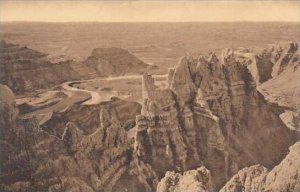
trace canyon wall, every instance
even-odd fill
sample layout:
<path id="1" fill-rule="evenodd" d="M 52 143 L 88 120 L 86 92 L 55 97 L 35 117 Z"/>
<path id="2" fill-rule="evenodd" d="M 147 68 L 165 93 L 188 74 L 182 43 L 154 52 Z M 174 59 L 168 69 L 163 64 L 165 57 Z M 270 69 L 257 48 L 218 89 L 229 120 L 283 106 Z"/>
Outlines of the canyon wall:
<path id="1" fill-rule="evenodd" d="M 221 190 L 220 192 L 227 192 L 238 191 L 236 192 L 249 191 L 274 192 L 295 192 L 300 190 L 300 179 L 299 175 L 300 171 L 300 142 L 298 142 L 289 148 L 289 152 L 285 158 L 275 167 L 270 171 L 266 168 L 260 165 L 256 165 L 249 167 L 247 167 L 241 170 L 231 178 Z"/>
<path id="2" fill-rule="evenodd" d="M 0 187 L 2 191 L 106 191 L 124 191 L 124 189 L 130 189 L 130 191 L 154 191 L 157 184 L 157 176 L 150 166 L 139 160 L 133 150 L 132 144 L 120 122 L 122 110 L 122 105 L 114 103 L 115 108 L 108 104 L 102 106 L 97 110 L 92 110 L 100 121 L 94 129 L 88 131 L 78 127 L 79 123 L 70 121 L 73 118 L 68 119 L 61 135 L 56 135 L 51 132 L 42 129 L 35 117 L 22 118 L 18 118 L 16 107 L 14 104 L 13 93 L 5 86 L 1 86 L 1 94 L 3 101 L 3 106 L 14 114 L 14 116 L 5 116 L 1 121 L 1 133 L 7 133 L 1 139 L 1 154 L 4 154 L 0 162 L 1 176 L 1 183 Z M 1 111 L 1 118 L 4 113 L 10 114 L 5 111 Z"/>
<path id="3" fill-rule="evenodd" d="M 299 175 L 300 167 L 300 142 L 297 142 L 289 148 L 289 152 L 285 158 L 276 166 L 273 169 L 269 170 L 265 167 L 259 164 L 244 168 L 234 175 L 219 192 L 240 192 L 249 191 L 272 192 L 295 192 L 300 190 L 300 179 Z M 163 179 L 161 179 L 157 187 L 157 192 L 167 192 L 171 191 L 173 192 L 188 191 L 198 192 L 209 191 L 213 191 L 211 187 L 211 175 L 209 170 L 203 167 L 193 170 L 187 171 L 182 174 L 168 171 Z"/>
<path id="4" fill-rule="evenodd" d="M 292 43 L 272 47 L 254 54 L 248 50 L 235 50 L 225 49 L 219 57 L 213 53 L 197 57 L 183 57 L 173 69 L 169 69 L 166 81 L 168 86 L 163 88 L 158 86 L 154 78 L 146 73 L 142 76 L 142 86 L 143 104 L 125 101 L 115 98 L 97 105 L 82 105 L 78 102 L 59 112 L 54 112 L 48 120 L 40 124 L 36 117 L 19 116 L 12 91 L 6 86 L 0 84 L 0 128 L 1 160 L 0 165 L 1 191 L 125 191 L 176 191 L 191 190 L 226 191 L 252 189 L 269 192 L 282 191 L 297 191 L 299 178 L 299 131 L 288 126 L 281 116 L 288 110 L 298 112 L 297 100 L 284 99 L 290 103 L 283 102 L 282 98 L 299 89 L 299 84 L 295 83 L 299 64 L 299 55 L 297 51 L 297 44 Z M 16 64 L 7 77 L 1 73 L 1 82 L 12 79 L 15 74 L 25 74 L 24 66 Z M 21 48 L 6 44 L 10 49 L 24 49 L 28 57 L 31 53 L 40 59 L 44 56 L 27 48 Z M 279 100 L 272 100 L 274 87 L 283 85 Z M 136 127 L 134 142 L 129 138 L 127 130 Z M 291 76 L 289 81 L 284 80 Z"/>
<path id="5" fill-rule="evenodd" d="M 204 166 L 210 170 L 214 190 L 218 189 L 234 174 L 244 167 L 259 163 L 267 168 L 271 168 L 278 164 L 284 157 L 288 150 L 289 146 L 299 140 L 299 132 L 288 129 L 280 118 L 278 113 L 257 89 L 257 82 L 249 68 L 249 64 L 232 50 L 226 49 L 219 58 L 214 53 L 196 58 L 188 57 L 183 58 L 174 69 L 169 70 L 168 80 L 170 88 L 162 89 L 156 86 L 152 77 L 146 74 L 143 77 L 143 96 L 144 102 L 141 115 L 137 116 L 137 128 L 135 148 L 139 157 L 144 161 L 152 165 L 159 177 L 163 177 L 166 171 L 173 170 L 180 172 Z"/>

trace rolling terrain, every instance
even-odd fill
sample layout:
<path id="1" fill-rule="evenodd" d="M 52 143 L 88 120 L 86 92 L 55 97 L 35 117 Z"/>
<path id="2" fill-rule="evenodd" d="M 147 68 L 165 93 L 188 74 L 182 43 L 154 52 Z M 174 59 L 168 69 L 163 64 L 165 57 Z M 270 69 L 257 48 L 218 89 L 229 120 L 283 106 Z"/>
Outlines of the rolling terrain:
<path id="1" fill-rule="evenodd" d="M 1 23 L 0 34 L 1 41 L 0 45 L 0 154 L 0 190 L 7 192 L 33 192 L 38 191 L 61 192 L 65 191 L 84 192 L 178 192 L 186 191 L 233 192 L 253 191 L 272 192 L 297 192 L 299 188 L 300 169 L 299 164 L 300 135 L 299 122 L 299 75 L 300 57 L 298 45 L 299 35 L 298 25 L 291 23 L 151 23 L 70 23 L 66 24 L 48 23 Z"/>

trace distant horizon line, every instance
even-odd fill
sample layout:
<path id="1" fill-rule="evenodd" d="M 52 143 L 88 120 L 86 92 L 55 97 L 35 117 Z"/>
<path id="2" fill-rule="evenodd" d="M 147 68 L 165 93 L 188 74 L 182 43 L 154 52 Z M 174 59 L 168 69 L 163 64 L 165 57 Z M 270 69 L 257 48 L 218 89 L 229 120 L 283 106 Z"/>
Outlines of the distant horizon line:
<path id="1" fill-rule="evenodd" d="M 62 23 L 60 24 L 67 23 L 298 23 L 300 24 L 298 21 L 248 21 L 250 20 L 240 21 L 57 21 L 27 21 L 17 20 L 15 21 L 0 21 L 0 25 L 2 23 Z"/>

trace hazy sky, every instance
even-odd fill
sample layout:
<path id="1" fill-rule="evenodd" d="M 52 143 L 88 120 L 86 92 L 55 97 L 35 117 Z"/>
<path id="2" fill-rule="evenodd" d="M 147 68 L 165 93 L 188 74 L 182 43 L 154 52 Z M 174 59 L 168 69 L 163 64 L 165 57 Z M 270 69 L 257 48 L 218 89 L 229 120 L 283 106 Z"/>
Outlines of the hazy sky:
<path id="1" fill-rule="evenodd" d="M 58 22 L 88 21 L 107 22 L 157 22 L 168 21 L 172 22 L 193 21 L 283 21 L 287 21 L 300 22 L 300 1 L 221 1 L 216 1 L 212 2 L 204 1 L 115 1 L 111 2 L 105 1 L 12 1 L 0 0 L 0 21 L 35 21 Z"/>

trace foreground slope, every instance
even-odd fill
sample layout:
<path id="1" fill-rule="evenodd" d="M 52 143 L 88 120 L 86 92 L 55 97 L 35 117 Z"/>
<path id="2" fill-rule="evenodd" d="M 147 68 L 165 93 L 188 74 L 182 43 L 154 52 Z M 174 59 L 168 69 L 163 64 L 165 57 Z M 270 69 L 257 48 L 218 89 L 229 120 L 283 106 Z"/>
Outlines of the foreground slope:
<path id="1" fill-rule="evenodd" d="M 220 192 L 228 192 L 237 191 L 235 192 L 250 191 L 273 192 L 296 192 L 300 190 L 300 146 L 300 142 L 298 142 L 290 147 L 288 155 L 275 167 L 272 170 L 268 171 L 268 169 L 260 165 L 256 165 L 242 169 L 227 182 Z"/>

